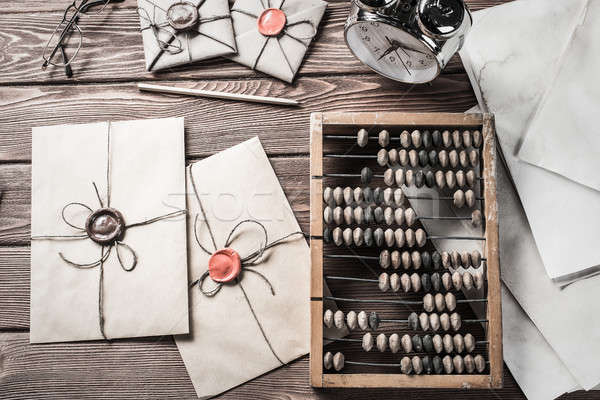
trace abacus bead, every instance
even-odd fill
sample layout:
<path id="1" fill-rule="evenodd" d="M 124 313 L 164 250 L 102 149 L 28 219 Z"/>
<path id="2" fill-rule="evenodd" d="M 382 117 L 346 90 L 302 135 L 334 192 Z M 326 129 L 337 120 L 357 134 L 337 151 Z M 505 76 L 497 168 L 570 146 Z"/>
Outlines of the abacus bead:
<path id="1" fill-rule="evenodd" d="M 390 265 L 390 254 L 388 250 L 384 250 L 380 252 L 379 261 L 380 266 L 384 269 L 387 269 Z"/>
<path id="2" fill-rule="evenodd" d="M 327 224 L 331 224 L 333 221 L 333 210 L 330 208 L 332 207 L 327 206 L 324 210 L 324 222 Z"/>
<path id="3" fill-rule="evenodd" d="M 390 141 L 390 135 L 388 131 L 387 130 L 384 130 L 380 131 L 378 139 L 379 145 L 382 147 L 387 147 Z"/>
<path id="4" fill-rule="evenodd" d="M 357 319 L 359 328 L 364 331 L 365 329 L 366 331 L 369 327 L 368 322 L 368 317 L 365 311 L 360 311 L 358 314 Z"/>
<path id="5" fill-rule="evenodd" d="M 373 244 L 373 233 L 372 228 L 368 227 L 370 228 L 366 228 L 364 232 L 364 242 L 365 246 L 371 247 Z"/>
<path id="6" fill-rule="evenodd" d="M 345 204 L 349 206 L 350 205 L 353 203 L 354 197 L 352 188 L 348 187 L 345 187 L 343 191 L 343 193 Z"/>
<path id="7" fill-rule="evenodd" d="M 413 149 L 409 151 L 408 156 L 409 154 L 409 159 L 410 165 L 414 168 L 418 166 L 418 155 L 416 150 Z"/>
<path id="8" fill-rule="evenodd" d="M 393 230 L 388 228 L 384 232 L 385 244 L 386 242 L 387 247 L 393 247 L 394 245 L 394 232 Z"/>
<path id="9" fill-rule="evenodd" d="M 325 227 L 324 231 L 323 232 L 323 239 L 325 243 L 330 243 L 331 241 L 331 231 L 329 227 Z"/>
<path id="10" fill-rule="evenodd" d="M 452 275 L 452 283 L 455 290 L 461 290 L 462 288 L 462 278 L 461 274 L 457 271 L 455 271 Z"/>
<path id="11" fill-rule="evenodd" d="M 344 220 L 347 225 L 351 225 L 353 222 L 354 213 L 353 215 L 353 208 L 350 206 L 346 206 L 343 212 L 344 216 Z"/>
<path id="12" fill-rule="evenodd" d="M 389 343 L 390 351 L 395 354 L 396 353 L 400 350 L 400 338 L 398 334 L 394 333 L 390 335 L 389 339 Z"/>
<path id="13" fill-rule="evenodd" d="M 412 263 L 412 259 L 409 252 L 407 251 L 403 251 L 401 257 L 402 261 L 402 265 L 405 270 L 409 269 L 411 267 Z"/>
<path id="14" fill-rule="evenodd" d="M 397 188 L 394 192 L 394 201 L 397 206 L 401 206 L 403 204 L 404 200 L 404 193 L 401 188 Z"/>
<path id="15" fill-rule="evenodd" d="M 410 278 L 407 273 L 403 273 L 400 278 L 402 287 L 404 292 L 407 293 L 411 290 L 411 285 Z"/>
<path id="16" fill-rule="evenodd" d="M 384 210 L 384 221 L 388 226 L 393 224 L 394 220 L 394 210 L 390 207 L 386 207 Z"/>
<path id="17" fill-rule="evenodd" d="M 434 348 L 432 338 L 428 333 L 427 335 L 423 336 L 422 340 L 423 344 L 424 351 L 430 353 L 434 351 Z"/>
<path id="18" fill-rule="evenodd" d="M 325 326 L 329 328 L 333 327 L 334 321 L 333 323 L 334 315 L 333 310 L 327 309 L 324 313 L 323 321 Z"/>
<path id="19" fill-rule="evenodd" d="M 384 238 L 384 233 L 382 229 L 383 228 L 376 228 L 373 234 L 375 244 L 377 247 L 381 247 L 383 246 Z"/>
<path id="20" fill-rule="evenodd" d="M 443 364 L 441 358 L 438 356 L 434 356 L 432 360 L 433 369 L 436 375 L 437 374 L 441 374 L 443 371 Z"/>
<path id="21" fill-rule="evenodd" d="M 388 344 L 387 338 L 385 334 L 382 333 L 378 335 L 376 341 L 377 347 L 380 352 L 385 352 L 387 348 L 387 344 Z"/>
<path id="22" fill-rule="evenodd" d="M 422 247 L 425 246 L 427 237 L 425 231 L 422 229 L 420 228 L 416 230 L 415 235 L 416 243 L 418 247 Z"/>
<path id="23" fill-rule="evenodd" d="M 395 170 L 394 177 L 396 184 L 396 185 L 400 186 L 404 184 L 405 182 L 405 174 L 404 169 L 400 168 L 399 168 Z"/>
<path id="24" fill-rule="evenodd" d="M 443 251 L 441 255 L 442 265 L 443 267 L 447 269 L 447 268 L 451 267 L 451 260 L 450 255 L 447 251 Z"/>
<path id="25" fill-rule="evenodd" d="M 470 131 L 466 130 L 462 132 L 462 139 L 464 147 L 467 148 L 472 146 L 472 139 Z"/>
<path id="26" fill-rule="evenodd" d="M 442 312 L 444 311 L 446 306 L 445 303 L 445 299 L 443 294 L 441 293 L 436 293 L 434 299 L 436 309 L 438 312 Z"/>
<path id="27" fill-rule="evenodd" d="M 486 363 L 484 358 L 480 355 L 476 355 L 474 358 L 474 362 L 477 372 L 481 373 L 485 370 L 486 366 Z"/>
<path id="28" fill-rule="evenodd" d="M 419 165 L 422 167 L 424 167 L 428 165 L 429 163 L 429 156 L 427 151 L 426 150 L 422 150 L 418 152 L 419 160 Z"/>
<path id="29" fill-rule="evenodd" d="M 392 205 L 393 199 L 393 189 L 388 187 L 383 191 L 383 195 L 384 203 L 387 205 Z"/>
<path id="30" fill-rule="evenodd" d="M 459 161 L 460 165 L 464 168 L 467 168 L 469 165 L 469 159 L 466 151 L 465 150 L 461 150 L 459 154 Z"/>
<path id="31" fill-rule="evenodd" d="M 446 272 L 444 273 L 443 273 L 441 277 L 443 286 L 446 291 L 451 290 L 452 290 L 453 287 L 452 282 L 452 278 L 450 273 Z"/>
<path id="32" fill-rule="evenodd" d="M 482 136 L 480 132 L 481 131 L 474 131 L 473 134 L 473 145 L 475 148 L 479 148 L 481 146 L 482 142 Z"/>
<path id="33" fill-rule="evenodd" d="M 353 241 L 355 245 L 360 247 L 361 246 L 364 244 L 364 233 L 362 229 L 363 228 L 358 227 L 353 230 Z"/>
<path id="34" fill-rule="evenodd" d="M 399 161 L 400 165 L 403 166 L 407 166 L 409 161 L 408 160 L 408 153 L 405 149 L 401 149 L 398 153 Z"/>
<path id="35" fill-rule="evenodd" d="M 325 369 L 328 370 L 332 368 L 333 364 L 333 355 L 331 352 L 327 352 L 324 356 L 324 359 L 323 364 Z"/>
<path id="36" fill-rule="evenodd" d="M 412 363 L 409 357 L 403 357 L 401 360 L 400 365 L 401 371 L 402 373 L 407 375 L 412 373 Z"/>
<path id="37" fill-rule="evenodd" d="M 442 133 L 442 142 L 444 146 L 445 147 L 447 148 L 451 146 L 452 144 L 452 139 L 451 134 L 448 130 L 444 130 Z"/>
<path id="38" fill-rule="evenodd" d="M 451 150 L 449 153 L 449 163 L 452 168 L 456 168 L 457 167 L 459 162 L 458 158 L 458 154 L 456 150 Z"/>
<path id="39" fill-rule="evenodd" d="M 429 321 L 430 327 L 433 332 L 437 332 L 439 330 L 440 326 L 440 322 L 439 315 L 435 313 L 433 313 L 429 315 Z"/>
<path id="40" fill-rule="evenodd" d="M 393 186 L 395 182 L 395 178 L 393 169 L 389 168 L 385 170 L 383 177 L 384 183 L 388 186 Z"/>
<path id="41" fill-rule="evenodd" d="M 325 203 L 329 205 L 333 200 L 333 190 L 330 188 L 332 187 L 326 187 L 323 192 L 323 199 Z"/>
<path id="42" fill-rule="evenodd" d="M 471 353 L 475 348 L 475 340 L 472 334 L 468 333 L 464 335 L 464 341 L 465 349 L 467 353 Z"/>
<path id="43" fill-rule="evenodd" d="M 416 273 L 414 273 L 410 276 L 411 280 L 411 285 L 414 292 L 417 293 L 421 290 L 421 285 L 420 276 Z"/>
<path id="44" fill-rule="evenodd" d="M 448 166 L 449 162 L 448 152 L 445 150 L 441 150 L 438 154 L 438 160 L 441 167 L 445 168 Z"/>
<path id="45" fill-rule="evenodd" d="M 473 170 L 469 170 L 465 175 L 467 184 L 469 187 L 473 187 L 475 179 L 475 174 Z"/>
<path id="46" fill-rule="evenodd" d="M 381 188 L 380 187 L 376 187 L 373 191 L 373 201 L 376 203 L 381 203 L 383 200 L 383 192 Z"/>
<path id="47" fill-rule="evenodd" d="M 441 132 L 438 130 L 434 130 L 432 133 L 432 142 L 434 147 L 440 147 L 440 146 L 442 143 L 442 139 Z"/>
<path id="48" fill-rule="evenodd" d="M 365 129 L 361 129 L 358 131 L 357 138 L 357 143 L 359 147 L 364 148 L 368 143 L 369 136 L 367 131 Z"/>
<path id="49" fill-rule="evenodd" d="M 415 245 L 416 241 L 415 233 L 413 229 L 409 228 L 405 230 L 406 244 L 409 248 L 411 248 Z"/>
<path id="50" fill-rule="evenodd" d="M 455 355 L 453 359 L 453 361 L 454 369 L 457 374 L 462 374 L 464 371 L 464 362 L 462 356 L 458 355 Z"/>
<path id="51" fill-rule="evenodd" d="M 411 337 L 407 334 L 406 334 L 402 336 L 401 341 L 402 347 L 404 352 L 407 353 L 411 353 L 413 349 L 412 345 L 412 341 Z"/>
<path id="52" fill-rule="evenodd" d="M 411 329 L 415 331 L 419 328 L 419 319 L 418 315 L 414 312 L 410 314 L 408 318 L 408 324 Z"/>
<path id="53" fill-rule="evenodd" d="M 425 251 L 421 253 L 421 258 L 423 267 L 426 268 L 430 268 L 431 266 L 431 256 L 429 252 Z"/>
<path id="54" fill-rule="evenodd" d="M 353 193 L 354 197 L 354 201 L 357 203 L 361 203 L 364 199 L 363 189 L 359 187 L 355 188 Z"/>
<path id="55" fill-rule="evenodd" d="M 465 371 L 470 374 L 471 372 L 472 374 L 475 370 L 475 366 L 473 357 L 469 354 L 468 354 L 463 358 L 465 369 Z"/>
<path id="56" fill-rule="evenodd" d="M 438 354 L 440 354 L 443 350 L 443 342 L 442 337 L 438 334 L 437 334 L 433 336 L 432 340 L 435 352 Z"/>
<path id="57" fill-rule="evenodd" d="M 465 268 L 469 268 L 471 265 L 470 253 L 466 251 L 464 251 L 460 254 L 461 262 L 462 266 Z"/>
<path id="58" fill-rule="evenodd" d="M 400 135 L 400 143 L 403 148 L 406 148 L 410 147 L 410 141 L 411 143 L 409 131 L 404 130 L 406 131 L 402 131 Z"/>
<path id="59" fill-rule="evenodd" d="M 364 209 L 364 213 L 365 223 L 370 224 L 374 222 L 374 216 L 373 207 L 371 206 L 369 206 Z"/>
<path id="60" fill-rule="evenodd" d="M 383 222 L 384 220 L 384 211 L 382 207 L 376 207 L 374 210 L 374 216 L 375 222 L 379 224 Z"/>
<path id="61" fill-rule="evenodd" d="M 444 351 L 448 354 L 452 353 L 454 349 L 453 343 L 453 339 L 451 335 L 447 334 L 446 333 L 443 337 Z"/>
<path id="62" fill-rule="evenodd" d="M 480 210 L 479 209 L 475 209 L 472 213 L 471 218 L 471 222 L 474 227 L 478 227 L 481 226 L 482 220 L 482 214 Z"/>
<path id="63" fill-rule="evenodd" d="M 367 352 L 371 351 L 374 345 L 374 340 L 373 335 L 369 332 L 368 332 L 363 335 L 362 342 L 362 346 L 363 350 Z"/>
<path id="64" fill-rule="evenodd" d="M 332 239 L 336 246 L 341 246 L 343 243 L 343 235 L 342 231 L 340 227 L 337 227 L 333 230 L 332 235 Z"/>
<path id="65" fill-rule="evenodd" d="M 477 272 L 473 274 L 474 287 L 478 290 L 482 289 L 484 281 L 483 274 L 479 272 Z"/>
<path id="66" fill-rule="evenodd" d="M 439 252 L 435 251 L 434 251 L 431 256 L 432 260 L 433 268 L 437 270 L 440 269 L 441 265 L 441 257 Z"/>
<path id="67" fill-rule="evenodd" d="M 335 370 L 338 371 L 342 370 L 344 366 L 344 356 L 342 353 L 338 352 L 334 355 L 333 360 L 333 365 Z"/>
<path id="68" fill-rule="evenodd" d="M 405 216 L 405 211 L 401 208 L 396 208 L 394 212 L 394 219 L 396 223 L 396 224 L 400 226 L 404 224 Z"/>
<path id="69" fill-rule="evenodd" d="M 438 162 L 438 155 L 436 151 L 435 150 L 431 150 L 428 154 L 429 162 L 430 166 L 434 167 L 437 166 Z"/>
<path id="70" fill-rule="evenodd" d="M 423 171 L 422 170 L 418 170 L 415 174 L 415 186 L 418 188 L 422 188 L 425 183 L 425 176 Z"/>
<path id="71" fill-rule="evenodd" d="M 412 143 L 415 148 L 417 148 L 421 147 L 422 141 L 421 132 L 418 130 L 414 130 L 411 134 Z"/>
<path id="72" fill-rule="evenodd" d="M 411 263 L 414 269 L 416 270 L 420 269 L 422 263 L 421 260 L 421 256 L 419 252 L 417 251 L 413 251 L 411 254 Z"/>
<path id="73" fill-rule="evenodd" d="M 361 183 L 364 184 L 369 184 L 373 176 L 372 170 L 369 168 L 368 167 L 364 167 L 361 171 Z"/>
<path id="74" fill-rule="evenodd" d="M 394 273 L 390 275 L 390 287 L 393 292 L 398 292 L 398 291 L 400 288 L 400 278 L 398 274 L 396 273 Z"/>
<path id="75" fill-rule="evenodd" d="M 433 291 L 436 292 L 440 291 L 441 287 L 441 279 L 439 273 L 436 272 L 431 275 L 431 280 Z"/>
<path id="76" fill-rule="evenodd" d="M 450 315 L 450 322 L 453 330 L 455 331 L 459 331 L 462 325 L 462 321 L 460 316 L 459 314 L 455 312 Z"/>
<path id="77" fill-rule="evenodd" d="M 444 331 L 448 331 L 450 328 L 450 319 L 448 314 L 446 313 L 442 313 L 440 316 L 440 325 L 442 330 Z"/>
<path id="78" fill-rule="evenodd" d="M 477 166 L 479 161 L 479 157 L 477 151 L 475 150 L 471 150 L 468 155 L 470 164 L 472 167 L 476 167 Z"/>
<path id="79" fill-rule="evenodd" d="M 454 294 L 450 292 L 447 292 L 445 295 L 445 301 L 446 307 L 448 311 L 454 311 L 456 308 L 457 302 Z"/>
<path id="80" fill-rule="evenodd" d="M 413 344 L 413 348 L 415 352 L 419 352 L 419 353 L 423 351 L 423 345 L 421 337 L 418 335 L 413 335 L 412 340 Z"/>
<path id="81" fill-rule="evenodd" d="M 364 200 L 366 203 L 370 203 L 373 202 L 373 192 L 371 188 L 369 187 L 365 187 L 363 190 L 363 196 Z"/>
<path id="82" fill-rule="evenodd" d="M 369 327 L 374 331 L 378 329 L 380 320 L 376 312 L 371 312 L 369 315 Z"/>
<path id="83" fill-rule="evenodd" d="M 473 267 L 478 268 L 481 264 L 481 254 L 478 250 L 474 250 L 471 254 L 471 258 Z"/>
<path id="84" fill-rule="evenodd" d="M 429 274 L 422 274 L 421 277 L 421 283 L 423 290 L 427 292 L 431 290 L 431 282 Z"/>
<path id="85" fill-rule="evenodd" d="M 473 191 L 473 190 L 468 189 L 465 193 L 465 202 L 467 206 L 467 207 L 471 208 L 474 207 L 475 203 L 475 195 Z"/>
<path id="86" fill-rule="evenodd" d="M 364 223 L 364 209 L 361 207 L 355 207 L 353 211 L 355 223 L 360 225 Z"/>
<path id="87" fill-rule="evenodd" d="M 405 185 L 408 186 L 412 186 L 414 183 L 415 175 L 413 170 L 409 170 L 405 171 Z"/>
<path id="88" fill-rule="evenodd" d="M 412 365 L 413 371 L 415 374 L 419 375 L 423 373 L 423 364 L 421 358 L 417 356 L 413 356 L 411 361 Z"/>
<path id="89" fill-rule="evenodd" d="M 426 374 L 430 375 L 433 371 L 433 367 L 432 365 L 431 358 L 428 356 L 424 356 L 422 359 L 423 368 L 423 372 Z"/>
<path id="90" fill-rule="evenodd" d="M 349 311 L 346 316 L 346 323 L 349 330 L 353 330 L 356 329 L 357 325 L 357 315 L 355 311 Z"/>
<path id="91" fill-rule="evenodd" d="M 422 143 L 423 147 L 428 148 L 430 148 L 432 144 L 432 136 L 430 131 L 426 130 L 422 133 Z"/>
<path id="92" fill-rule="evenodd" d="M 337 329 L 344 329 L 345 327 L 345 319 L 344 314 L 341 310 L 337 310 L 334 314 L 334 324 Z"/>
<path id="93" fill-rule="evenodd" d="M 447 355 L 442 359 L 443 367 L 444 365 L 444 370 L 446 373 L 447 374 L 452 374 L 454 369 L 453 362 L 451 356 Z"/>
<path id="94" fill-rule="evenodd" d="M 456 183 L 458 187 L 463 188 L 466 184 L 465 174 L 463 170 L 460 170 L 455 173 Z"/>
<path id="95" fill-rule="evenodd" d="M 391 252 L 391 264 L 394 269 L 398 269 L 401 264 L 400 253 L 399 251 L 395 250 Z"/>
<path id="96" fill-rule="evenodd" d="M 446 185 L 449 189 L 453 189 L 455 187 L 456 183 L 455 175 L 453 171 L 451 170 L 450 170 L 445 173 L 445 177 Z"/>
<path id="97" fill-rule="evenodd" d="M 428 188 L 433 188 L 435 185 L 435 180 L 434 175 L 432 171 L 427 171 L 425 174 L 425 183 Z"/>
<path id="98" fill-rule="evenodd" d="M 433 296 L 429 293 L 425 295 L 423 299 L 423 307 L 426 312 L 432 312 L 434 308 L 434 300 Z"/>
<path id="99" fill-rule="evenodd" d="M 342 188 L 338 186 L 333 191 L 333 198 L 335 202 L 338 206 L 341 206 L 343 203 L 343 190 Z"/>
<path id="100" fill-rule="evenodd" d="M 471 273 L 469 272 L 465 272 L 463 275 L 463 285 L 466 290 L 470 290 L 473 288 L 474 284 L 473 277 Z"/>
<path id="101" fill-rule="evenodd" d="M 394 148 L 395 149 L 391 149 L 387 152 L 389 163 L 393 165 L 397 165 L 399 161 L 398 154 L 398 150 Z"/>
<path id="102" fill-rule="evenodd" d="M 460 133 L 458 130 L 454 130 L 456 131 L 453 131 L 452 136 L 453 144 L 455 148 L 459 148 L 462 147 L 462 138 Z"/>
<path id="103" fill-rule="evenodd" d="M 396 246 L 399 247 L 399 248 L 404 246 L 405 240 L 405 234 L 403 230 L 399 228 L 394 231 L 394 237 Z M 393 243 L 392 241 L 392 245 L 393 247 Z"/>
<path id="104" fill-rule="evenodd" d="M 457 251 L 455 250 L 450 253 L 450 256 L 453 268 L 457 268 L 461 266 L 461 260 L 460 253 Z"/>
<path id="105" fill-rule="evenodd" d="M 340 207 L 338 206 L 333 209 L 333 220 L 336 225 L 341 225 L 344 219 L 343 209 Z"/>
<path id="106" fill-rule="evenodd" d="M 464 339 L 462 335 L 460 334 L 455 334 L 453 338 L 454 346 L 456 352 L 459 353 L 459 354 L 464 352 L 465 346 Z"/>
<path id="107" fill-rule="evenodd" d="M 390 287 L 389 276 L 387 273 L 381 273 L 378 280 L 379 280 L 378 284 L 380 291 L 384 292 L 388 291 Z"/>
<path id="108" fill-rule="evenodd" d="M 461 190 L 460 189 L 456 191 L 453 196 L 453 200 L 454 206 L 458 208 L 462 208 L 465 204 L 465 193 Z"/>
<path id="109" fill-rule="evenodd" d="M 428 331 L 430 327 L 429 320 L 429 315 L 425 313 L 422 313 L 419 315 L 419 319 L 420 327 L 422 330 L 423 331 Z M 413 345 L 414 347 L 414 342 Z"/>

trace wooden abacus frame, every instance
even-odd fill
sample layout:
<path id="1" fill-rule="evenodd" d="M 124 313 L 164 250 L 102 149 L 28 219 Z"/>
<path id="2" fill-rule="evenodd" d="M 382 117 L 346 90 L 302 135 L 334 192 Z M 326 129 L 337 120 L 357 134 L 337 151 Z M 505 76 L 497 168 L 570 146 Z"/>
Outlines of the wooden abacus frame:
<path id="1" fill-rule="evenodd" d="M 310 221 L 311 281 L 311 331 L 310 382 L 313 387 L 432 388 L 477 388 L 484 389 L 501 388 L 503 375 L 501 297 L 500 272 L 498 248 L 498 210 L 496 196 L 496 149 L 494 119 L 492 114 L 416 113 L 382 112 L 372 113 L 349 113 L 328 112 L 311 114 L 310 171 Z M 483 137 L 483 177 L 485 182 L 483 192 L 486 222 L 484 255 L 487 259 L 487 326 L 486 333 L 488 342 L 489 374 L 435 375 L 417 375 L 369 373 L 351 374 L 323 372 L 323 169 L 323 135 L 355 132 L 361 128 L 371 129 L 375 127 L 427 127 L 480 129 Z"/>

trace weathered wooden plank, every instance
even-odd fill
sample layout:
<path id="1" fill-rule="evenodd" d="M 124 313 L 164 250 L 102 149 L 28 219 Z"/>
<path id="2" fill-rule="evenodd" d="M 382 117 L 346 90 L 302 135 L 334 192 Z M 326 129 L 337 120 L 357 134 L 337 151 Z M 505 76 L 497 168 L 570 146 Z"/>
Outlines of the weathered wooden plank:
<path id="1" fill-rule="evenodd" d="M 299 107 L 278 107 L 267 105 L 140 92 L 134 83 L 117 84 L 63 85 L 6 87 L 0 90 L 0 161 L 30 160 L 31 154 L 31 127 L 36 126 L 140 118 L 154 118 L 180 116 L 186 117 L 186 149 L 188 157 L 200 157 L 213 154 L 256 135 L 260 136 L 268 154 L 308 154 L 310 113 L 316 111 L 438 111 L 463 112 L 477 103 L 470 84 L 465 74 L 444 75 L 430 85 L 415 86 L 399 84 L 373 74 L 330 77 L 304 77 L 293 86 L 267 79 L 253 80 L 182 82 L 162 82 L 165 84 L 259 95 L 294 98 L 303 104 Z"/>
<path id="2" fill-rule="evenodd" d="M 190 65 L 155 74 L 146 72 L 138 17 L 134 1 L 128 1 L 127 7 L 121 6 L 105 10 L 102 14 L 85 16 L 81 22 L 81 27 L 85 32 L 84 44 L 73 66 L 74 77 L 67 79 L 62 68 L 49 67 L 46 71 L 41 70 L 41 51 L 62 15 L 62 8 L 67 5 L 63 2 L 58 10 L 51 4 L 40 5 L 41 9 L 50 8 L 54 11 L 42 11 L 38 8 L 35 13 L 0 13 L 0 60 L 0 84 L 15 84 L 25 82 L 90 82 L 162 79 L 199 79 L 233 77 L 266 77 L 241 65 L 219 58 Z M 330 3 L 316 39 L 311 46 L 299 74 L 348 74 L 365 73 L 371 71 L 352 56 L 343 39 L 343 27 L 348 13 L 349 1 Z M 444 73 L 463 72 L 462 62 L 455 56 Z M 473 3 L 478 7 L 495 4 L 501 1 L 487 2 L 479 0 Z M 22 8 L 33 7 L 34 2 L 23 2 Z"/>

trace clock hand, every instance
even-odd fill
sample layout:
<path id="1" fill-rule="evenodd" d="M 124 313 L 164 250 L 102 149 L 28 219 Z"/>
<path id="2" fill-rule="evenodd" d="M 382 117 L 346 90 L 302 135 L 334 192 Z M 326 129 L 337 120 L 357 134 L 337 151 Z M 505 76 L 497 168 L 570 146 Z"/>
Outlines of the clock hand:
<path id="1" fill-rule="evenodd" d="M 392 52 L 396 50 L 392 47 L 388 48 L 378 59 L 378 61 L 380 60 Z"/>
<path id="2" fill-rule="evenodd" d="M 400 56 L 397 51 L 397 49 L 394 50 L 394 51 L 396 54 L 398 58 L 401 62 L 408 74 L 411 75 L 411 73 L 410 71 Z"/>

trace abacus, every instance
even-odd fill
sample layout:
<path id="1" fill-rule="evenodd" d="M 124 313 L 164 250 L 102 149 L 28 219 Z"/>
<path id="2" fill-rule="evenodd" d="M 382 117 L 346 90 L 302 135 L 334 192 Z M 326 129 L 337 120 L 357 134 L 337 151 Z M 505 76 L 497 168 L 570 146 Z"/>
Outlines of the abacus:
<path id="1" fill-rule="evenodd" d="M 311 252 L 311 334 L 310 379 L 314 387 L 501 388 L 503 373 L 500 281 L 495 170 L 495 133 L 493 116 L 488 114 L 412 113 L 333 113 L 311 114 L 310 248 Z M 425 224 L 434 220 L 438 223 L 469 224 L 479 235 L 441 235 L 426 231 Z M 449 207 L 461 211 L 442 215 L 435 210 L 420 216 L 412 205 L 412 201 L 447 202 Z M 437 250 L 434 240 L 477 244 L 482 251 Z M 426 189 L 435 191 L 436 197 L 423 194 Z M 477 317 L 471 307 L 479 309 Z"/>

